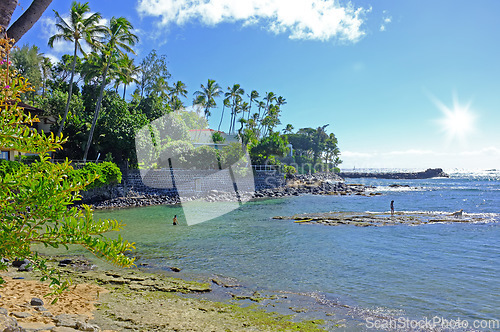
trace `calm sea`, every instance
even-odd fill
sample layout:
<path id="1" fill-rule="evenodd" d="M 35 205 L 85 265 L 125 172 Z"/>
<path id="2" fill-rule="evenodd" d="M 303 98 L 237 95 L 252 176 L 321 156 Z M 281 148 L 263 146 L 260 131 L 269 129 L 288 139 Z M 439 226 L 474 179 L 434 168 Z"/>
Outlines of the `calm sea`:
<path id="1" fill-rule="evenodd" d="M 127 225 L 123 233 L 124 237 L 137 243 L 138 263 L 147 263 L 152 268 L 167 269 L 171 266 L 181 267 L 184 274 L 203 275 L 215 274 L 234 278 L 247 287 L 264 291 L 283 291 L 310 295 L 318 306 L 325 305 L 325 312 L 339 305 L 349 309 L 346 329 L 362 330 L 366 318 L 379 319 L 381 324 L 388 318 L 431 319 L 438 317 L 450 320 L 467 320 L 470 328 L 474 320 L 500 320 L 500 171 L 487 171 L 479 173 L 455 173 L 449 178 L 415 180 L 348 179 L 347 183 L 362 183 L 375 186 L 384 195 L 372 197 L 350 196 L 303 196 L 250 202 L 221 217 L 192 226 L 183 225 L 183 211 L 181 207 L 163 206 L 96 212 L 95 217 L 122 219 Z M 451 212 L 459 210 L 484 217 L 487 222 L 475 224 L 462 223 L 409 226 L 370 227 L 303 225 L 284 220 L 271 220 L 273 216 L 312 212 L 345 211 L 388 211 L 391 199 L 395 201 L 395 209 L 401 211 L 434 211 Z M 171 221 L 174 214 L 179 216 L 181 226 L 173 227 Z M 392 188 L 390 184 L 410 185 L 406 187 Z"/>

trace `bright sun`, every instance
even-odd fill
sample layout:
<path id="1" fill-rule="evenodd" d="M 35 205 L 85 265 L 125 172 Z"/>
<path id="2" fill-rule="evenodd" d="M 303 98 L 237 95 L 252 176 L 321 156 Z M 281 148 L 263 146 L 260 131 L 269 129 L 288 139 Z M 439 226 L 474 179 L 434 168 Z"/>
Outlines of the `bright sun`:
<path id="1" fill-rule="evenodd" d="M 455 95 L 454 97 L 453 104 L 453 108 L 448 107 L 438 100 L 434 100 L 435 105 L 440 109 L 444 116 L 444 117 L 437 121 L 441 125 L 442 131 L 446 134 L 448 142 L 457 140 L 463 143 L 466 142 L 467 137 L 476 130 L 475 123 L 477 117 L 470 109 L 470 102 L 465 105 L 460 105 Z"/>

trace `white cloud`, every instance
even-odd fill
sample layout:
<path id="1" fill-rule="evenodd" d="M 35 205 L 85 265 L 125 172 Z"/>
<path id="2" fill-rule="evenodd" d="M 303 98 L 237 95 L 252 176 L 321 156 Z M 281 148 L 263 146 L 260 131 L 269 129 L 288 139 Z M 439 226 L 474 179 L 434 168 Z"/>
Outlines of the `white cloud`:
<path id="1" fill-rule="evenodd" d="M 196 0 L 192 1 L 184 0 L 139 0 L 137 10 L 141 16 L 151 16 L 160 18 L 158 25 L 166 27 L 171 24 L 183 25 L 191 21 L 199 21 L 206 25 L 214 25 L 224 22 L 238 22 L 245 26 L 250 25 L 261 24 L 274 34 L 288 33 L 290 39 L 302 39 L 326 41 L 333 39 L 346 42 L 356 42 L 366 34 L 362 28 L 365 14 L 369 12 L 371 8 L 356 7 L 350 2 L 345 5 L 341 5 L 338 0 L 244 0 Z"/>
<path id="2" fill-rule="evenodd" d="M 54 65 L 60 61 L 60 58 L 52 54 L 48 53 L 44 54 L 44 56 L 48 58 L 49 58 L 52 64 Z"/>
<path id="3" fill-rule="evenodd" d="M 383 11 L 383 16 L 382 23 L 380 27 L 380 31 L 386 31 L 387 25 L 391 23 L 392 21 L 392 16 L 388 15 L 386 10 Z"/>

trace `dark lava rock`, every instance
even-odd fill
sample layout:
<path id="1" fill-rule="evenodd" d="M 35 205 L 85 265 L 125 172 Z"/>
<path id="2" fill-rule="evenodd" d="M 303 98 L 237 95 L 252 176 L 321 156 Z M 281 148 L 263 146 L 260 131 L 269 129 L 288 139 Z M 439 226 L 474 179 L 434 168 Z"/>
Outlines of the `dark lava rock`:
<path id="1" fill-rule="evenodd" d="M 18 268 L 25 264 L 30 264 L 31 262 L 27 259 L 19 260 L 17 259 L 13 261 L 12 264 L 13 267 L 17 267 Z"/>
<path id="2" fill-rule="evenodd" d="M 36 297 L 31 299 L 30 304 L 33 306 L 43 306 L 44 304 L 43 300 L 41 300 L 41 299 Z"/>

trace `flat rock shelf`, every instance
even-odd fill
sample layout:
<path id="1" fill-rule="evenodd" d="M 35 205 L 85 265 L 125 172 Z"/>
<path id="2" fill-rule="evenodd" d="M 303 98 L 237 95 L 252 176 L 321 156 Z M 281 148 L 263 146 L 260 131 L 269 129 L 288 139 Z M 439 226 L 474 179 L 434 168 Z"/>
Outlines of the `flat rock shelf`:
<path id="1" fill-rule="evenodd" d="M 271 219 L 280 220 L 292 220 L 296 223 L 303 224 L 318 224 L 330 226 L 349 225 L 361 227 L 376 226 L 410 225 L 412 226 L 419 225 L 441 223 L 485 223 L 489 221 L 486 217 L 477 215 L 467 214 L 464 213 L 461 217 L 455 217 L 452 213 L 442 212 L 417 212 L 396 212 L 392 217 L 390 213 L 384 212 L 338 212 L 316 213 L 297 214 L 290 216 L 276 216 Z"/>

